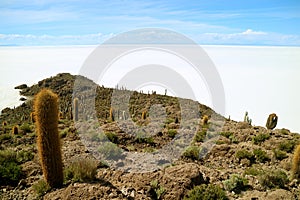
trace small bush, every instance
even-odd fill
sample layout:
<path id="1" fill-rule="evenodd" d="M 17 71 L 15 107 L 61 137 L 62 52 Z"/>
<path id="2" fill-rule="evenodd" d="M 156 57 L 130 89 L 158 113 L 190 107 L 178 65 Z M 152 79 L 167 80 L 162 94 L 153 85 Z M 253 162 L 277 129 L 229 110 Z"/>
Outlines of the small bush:
<path id="1" fill-rule="evenodd" d="M 67 180 L 71 180 L 77 182 L 91 181 L 95 179 L 96 172 L 97 168 L 97 162 L 91 159 L 82 159 L 76 158 L 65 170 L 65 177 Z"/>
<path id="2" fill-rule="evenodd" d="M 296 142 L 292 140 L 286 140 L 282 142 L 281 142 L 278 147 L 280 151 L 281 150 L 284 151 L 288 153 L 292 153 L 294 149 L 295 145 L 296 147 Z"/>
<path id="3" fill-rule="evenodd" d="M 191 146 L 187 147 L 183 154 L 184 157 L 189 158 L 193 160 L 199 160 L 200 150 L 200 148 L 196 146 Z"/>
<path id="4" fill-rule="evenodd" d="M 138 143 L 142 143 L 153 144 L 154 142 L 154 141 L 153 137 L 146 137 L 146 135 L 142 133 L 141 133 L 137 134 L 137 135 L 135 139 L 136 142 Z"/>
<path id="5" fill-rule="evenodd" d="M 273 153 L 275 158 L 278 160 L 282 160 L 288 157 L 288 156 L 285 151 L 280 150 L 276 149 L 273 149 Z"/>
<path id="6" fill-rule="evenodd" d="M 253 152 L 254 155 L 256 160 L 257 161 L 261 163 L 266 163 L 264 162 L 270 161 L 270 159 L 266 152 L 261 149 L 254 149 Z"/>
<path id="7" fill-rule="evenodd" d="M 251 152 L 244 149 L 237 151 L 235 155 L 236 158 L 240 160 L 245 159 L 247 159 L 251 161 L 252 163 L 255 159 L 255 158 L 253 154 Z"/>
<path id="8" fill-rule="evenodd" d="M 32 130 L 31 126 L 27 123 L 23 123 L 20 127 L 21 130 L 25 132 L 23 133 L 31 133 L 32 131 Z"/>
<path id="9" fill-rule="evenodd" d="M 232 132 L 222 132 L 219 134 L 229 139 L 233 134 Z"/>
<path id="10" fill-rule="evenodd" d="M 260 175 L 259 180 L 260 184 L 265 188 L 271 189 L 274 188 L 284 188 L 287 183 L 289 182 L 288 177 L 284 171 L 278 170 L 275 170 L 271 171 L 265 171 Z"/>
<path id="11" fill-rule="evenodd" d="M 245 189 L 248 183 L 248 180 L 245 178 L 237 174 L 233 174 L 230 178 L 230 179 L 223 181 L 224 186 L 225 190 L 230 191 L 230 192 L 233 191 L 237 193 L 239 193 Z"/>
<path id="12" fill-rule="evenodd" d="M 194 187 L 192 190 L 190 190 L 184 198 L 184 200 L 227 200 L 229 199 L 226 195 L 225 191 L 220 188 L 220 187 L 215 185 L 209 184 L 208 185 L 202 184 L 202 185 Z"/>
<path id="13" fill-rule="evenodd" d="M 205 140 L 206 134 L 207 134 L 205 130 L 201 130 L 203 131 L 199 131 L 195 134 L 194 139 L 195 142 L 203 142 Z"/>
<path id="14" fill-rule="evenodd" d="M 0 142 L 4 141 L 5 140 L 9 140 L 13 137 L 11 135 L 7 133 L 8 134 L 1 134 L 0 137 Z"/>
<path id="15" fill-rule="evenodd" d="M 247 175 L 257 176 L 257 175 L 261 174 L 261 170 L 257 169 L 259 168 L 254 167 L 250 167 L 250 168 L 245 169 L 244 174 Z"/>
<path id="16" fill-rule="evenodd" d="M 16 156 L 17 161 L 20 163 L 24 163 L 33 159 L 34 158 L 34 154 L 30 151 L 27 151 L 23 150 L 19 152 L 18 152 Z"/>
<path id="17" fill-rule="evenodd" d="M 38 197 L 42 197 L 44 195 L 49 191 L 50 191 L 51 187 L 42 179 L 40 180 L 35 184 L 32 186 Z"/>
<path id="18" fill-rule="evenodd" d="M 169 129 L 168 132 L 169 137 L 174 138 L 177 133 L 177 130 L 175 129 Z"/>
<path id="19" fill-rule="evenodd" d="M 150 193 L 153 195 L 151 195 L 153 199 L 161 199 L 166 191 L 164 187 L 160 185 L 159 184 L 157 180 L 154 180 L 150 182 L 150 187 L 151 185 Z"/>
<path id="20" fill-rule="evenodd" d="M 252 140 L 254 144 L 258 145 L 262 143 L 270 138 L 270 135 L 268 134 L 260 133 L 262 134 L 258 134 L 258 135 L 253 137 Z"/>
<path id="21" fill-rule="evenodd" d="M 18 163 L 17 159 L 17 155 L 15 152 L 8 150 L 2 150 L 4 151 L 0 151 L 0 185 L 5 184 L 5 185 L 10 184 L 16 184 L 20 179 L 22 174 L 21 167 Z"/>
<path id="22" fill-rule="evenodd" d="M 70 129 L 66 128 L 59 133 L 60 138 L 65 138 L 67 135 L 69 130 Z"/>
<path id="23" fill-rule="evenodd" d="M 98 148 L 98 151 L 104 155 L 106 159 L 107 158 L 109 159 L 113 158 L 117 158 L 121 157 L 122 151 L 116 144 L 110 142 L 106 142 Z"/>
<path id="24" fill-rule="evenodd" d="M 105 134 L 110 141 L 114 143 L 117 143 L 118 141 L 118 139 L 117 135 L 113 132 L 106 132 Z"/>

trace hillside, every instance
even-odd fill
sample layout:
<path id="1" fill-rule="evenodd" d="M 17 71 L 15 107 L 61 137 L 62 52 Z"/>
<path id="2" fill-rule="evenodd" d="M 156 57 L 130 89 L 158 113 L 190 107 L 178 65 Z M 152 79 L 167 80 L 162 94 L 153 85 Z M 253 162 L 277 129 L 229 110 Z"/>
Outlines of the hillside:
<path id="1" fill-rule="evenodd" d="M 251 125 L 245 122 L 238 122 L 225 118 L 206 106 L 188 99 L 182 99 L 158 94 L 154 92 L 147 94 L 135 91 L 129 91 L 124 88 L 114 89 L 99 86 L 84 77 L 64 73 L 45 79 L 30 87 L 23 85 L 17 87 L 22 95 L 28 99 L 21 105 L 15 109 L 5 108 L 0 116 L 0 199 L 136 199 L 180 199 L 187 198 L 198 192 L 203 196 L 207 194 L 223 195 L 231 199 L 298 199 L 300 195 L 298 182 L 291 179 L 291 171 L 293 152 L 296 145 L 300 143 L 300 136 L 296 133 L 292 133 L 287 129 L 268 130 L 263 127 Z M 42 181 L 43 176 L 37 153 L 35 126 L 31 116 L 34 96 L 43 88 L 49 88 L 59 96 L 59 106 L 60 114 L 59 127 L 65 176 L 64 187 L 57 189 L 47 188 Z M 178 159 L 169 160 L 163 157 L 156 156 L 160 150 L 171 145 L 172 141 L 178 141 L 181 132 L 184 136 L 183 140 L 189 141 L 188 146 L 184 143 L 175 145 L 183 150 Z M 75 123 L 72 108 L 72 94 L 79 99 L 79 118 Z M 116 154 L 110 163 L 108 158 L 97 157 L 100 148 L 111 155 Z M 103 134 L 112 142 L 114 146 L 101 147 Z M 151 121 L 151 112 L 161 117 L 162 121 Z M 152 154 L 157 163 L 153 163 L 142 156 Z M 133 131 L 132 124 L 136 124 L 139 132 L 132 134 L 126 134 Z M 128 110 L 124 106 L 118 99 L 128 100 Z M 209 119 L 207 125 L 199 118 L 206 115 Z M 142 155 L 137 166 L 135 155 Z M 132 119 L 133 123 L 129 123 L 128 119 Z M 187 137 L 193 132 L 192 138 Z M 161 108 L 153 106 L 160 104 Z M 17 132 L 12 129 L 17 126 Z M 155 168 L 158 163 L 159 167 Z"/>

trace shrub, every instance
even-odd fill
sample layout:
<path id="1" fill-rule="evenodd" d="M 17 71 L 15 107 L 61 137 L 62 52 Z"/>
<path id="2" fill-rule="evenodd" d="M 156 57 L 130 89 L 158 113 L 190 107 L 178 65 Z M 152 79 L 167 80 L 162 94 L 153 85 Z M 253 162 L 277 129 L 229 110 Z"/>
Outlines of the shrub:
<path id="1" fill-rule="evenodd" d="M 206 131 L 204 130 L 200 131 L 199 131 L 195 134 L 194 139 L 195 142 L 203 142 L 205 139 L 206 135 Z"/>
<path id="2" fill-rule="evenodd" d="M 174 138 L 177 133 L 177 130 L 175 129 L 169 129 L 168 132 L 169 137 Z"/>
<path id="3" fill-rule="evenodd" d="M 263 163 L 264 163 L 270 160 L 270 159 L 266 152 L 261 149 L 255 149 L 254 148 L 253 153 L 255 157 L 256 161 Z"/>
<path id="4" fill-rule="evenodd" d="M 16 156 L 16 158 L 19 163 L 24 163 L 33 159 L 34 158 L 34 154 L 30 151 L 21 150 L 23 151 L 19 151 Z"/>
<path id="5" fill-rule="evenodd" d="M 32 131 L 32 130 L 31 126 L 27 123 L 23 123 L 20 127 L 21 130 L 25 132 L 23 133 L 31 133 Z"/>
<path id="6" fill-rule="evenodd" d="M 4 151 L 0 151 L 0 185 L 5 184 L 5 185 L 10 184 L 16 184 L 20 179 L 22 175 L 21 167 L 18 163 L 17 158 L 17 156 L 15 152 L 10 150 L 2 150 Z"/>
<path id="7" fill-rule="evenodd" d="M 154 180 L 150 182 L 150 188 L 151 186 L 150 193 L 152 197 L 152 199 L 161 199 L 166 191 L 164 187 L 160 185 L 159 184 L 157 180 Z"/>
<path id="8" fill-rule="evenodd" d="M 117 135 L 113 132 L 106 132 L 105 134 L 110 141 L 114 143 L 117 143 L 118 141 L 118 139 Z"/>
<path id="9" fill-rule="evenodd" d="M 262 143 L 270 138 L 270 135 L 269 134 L 261 133 L 262 134 L 258 134 L 258 135 L 253 137 L 252 140 L 254 144 L 258 145 Z"/>
<path id="10" fill-rule="evenodd" d="M 275 158 L 278 160 L 282 160 L 288 157 L 288 156 L 285 151 L 280 150 L 276 149 L 273 149 L 273 153 Z"/>
<path id="11" fill-rule="evenodd" d="M 42 179 L 40 180 L 35 184 L 32 186 L 38 197 L 42 197 L 44 195 L 49 191 L 50 191 L 51 187 Z"/>
<path id="12" fill-rule="evenodd" d="M 254 167 L 250 167 L 250 168 L 245 169 L 244 174 L 247 175 L 257 176 L 257 175 L 261 174 L 261 170 L 257 169 L 259 168 Z"/>
<path id="13" fill-rule="evenodd" d="M 282 142 L 281 142 L 278 147 L 280 151 L 281 150 L 284 151 L 288 153 L 292 153 L 294 149 L 295 145 L 296 147 L 296 142 L 292 140 L 286 140 Z"/>
<path id="14" fill-rule="evenodd" d="M 194 187 L 192 190 L 190 190 L 184 198 L 184 200 L 227 200 L 229 199 L 226 195 L 225 191 L 220 188 L 220 187 L 215 185 L 209 184 L 208 185 L 202 184 L 202 185 Z"/>
<path id="15" fill-rule="evenodd" d="M 219 134 L 229 139 L 233 134 L 232 132 L 222 132 Z"/>
<path id="16" fill-rule="evenodd" d="M 8 133 L 4 134 L 1 134 L 0 137 L 0 143 L 2 141 L 11 139 L 13 137 L 9 134 Z"/>
<path id="17" fill-rule="evenodd" d="M 231 175 L 230 179 L 223 181 L 223 183 L 225 190 L 230 191 L 230 192 L 233 191 L 237 193 L 239 193 L 246 188 L 247 184 L 248 184 L 248 180 L 245 178 L 237 174 L 232 174 L 234 175 Z"/>
<path id="18" fill-rule="evenodd" d="M 286 184 L 289 182 L 288 177 L 284 171 L 278 170 L 274 170 L 270 171 L 265 171 L 260 175 L 259 180 L 260 184 L 265 188 L 270 188 L 268 189 L 277 188 L 284 188 L 285 184 Z"/>
<path id="19" fill-rule="evenodd" d="M 254 156 L 251 152 L 244 149 L 237 151 L 235 155 L 236 158 L 240 160 L 245 159 L 247 159 L 251 161 L 252 162 L 253 162 L 255 157 Z"/>
<path id="20" fill-rule="evenodd" d="M 298 145 L 295 151 L 293 156 L 292 167 L 292 177 L 296 179 L 299 179 L 300 177 L 300 145 Z"/>
<path id="21" fill-rule="evenodd" d="M 99 146 L 98 151 L 104 155 L 104 157 L 109 159 L 113 158 L 117 158 L 121 157 L 122 151 L 116 144 L 109 142 L 104 142 L 103 145 Z"/>
<path id="22" fill-rule="evenodd" d="M 97 169 L 97 162 L 91 159 L 82 159 L 76 158 L 65 170 L 65 178 L 68 180 L 72 180 L 76 182 L 78 182 L 91 181 L 95 179 L 95 177 Z"/>
<path id="23" fill-rule="evenodd" d="M 196 146 L 190 146 L 186 148 L 183 154 L 184 157 L 189 158 L 193 160 L 199 160 L 200 148 Z"/>

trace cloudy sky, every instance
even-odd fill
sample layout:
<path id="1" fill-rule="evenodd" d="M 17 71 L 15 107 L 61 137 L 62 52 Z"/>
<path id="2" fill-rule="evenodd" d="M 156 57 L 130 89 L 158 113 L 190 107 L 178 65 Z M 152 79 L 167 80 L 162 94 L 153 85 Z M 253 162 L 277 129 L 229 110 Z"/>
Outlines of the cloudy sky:
<path id="1" fill-rule="evenodd" d="M 1 0 L 0 5 L 0 45 L 96 45 L 116 34 L 139 28 L 152 27 L 167 28 L 186 35 L 200 44 L 258 45 L 277 45 L 300 46 L 300 0 L 232 0 L 228 1 L 218 0 L 211 1 L 205 0 L 192 0 L 188 1 L 178 0 L 169 1 L 139 0 L 114 0 L 110 1 L 98 0 L 68 0 L 64 1 L 52 0 L 33 0 L 29 1 L 15 0 Z"/>

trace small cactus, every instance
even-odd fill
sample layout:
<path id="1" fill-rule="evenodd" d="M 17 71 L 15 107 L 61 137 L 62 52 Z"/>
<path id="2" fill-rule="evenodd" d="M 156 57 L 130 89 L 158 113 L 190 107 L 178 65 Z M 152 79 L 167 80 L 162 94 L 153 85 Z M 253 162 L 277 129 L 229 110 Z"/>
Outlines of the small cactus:
<path id="1" fill-rule="evenodd" d="M 34 123 L 35 123 L 35 116 L 34 112 L 31 112 L 30 114 L 31 122 Z"/>
<path id="2" fill-rule="evenodd" d="M 5 126 L 7 126 L 8 123 L 5 121 L 3 121 L 2 125 Z"/>
<path id="3" fill-rule="evenodd" d="M 249 118 L 248 113 L 246 110 L 244 118 L 244 122 L 247 122 L 250 126 L 252 123 L 252 119 Z"/>
<path id="4" fill-rule="evenodd" d="M 270 114 L 267 120 L 267 121 L 266 125 L 267 129 L 271 130 L 275 128 L 277 124 L 278 118 L 278 117 L 275 113 L 271 113 L 273 114 Z"/>
<path id="5" fill-rule="evenodd" d="M 294 179 L 298 179 L 299 181 L 300 177 L 300 145 L 298 145 L 294 152 L 292 164 L 292 175 Z"/>
<path id="6" fill-rule="evenodd" d="M 74 121 L 78 121 L 78 100 L 79 102 L 78 98 L 74 98 L 73 106 L 74 112 L 73 117 L 74 115 Z"/>
<path id="7" fill-rule="evenodd" d="M 47 89 L 42 89 L 37 95 L 34 102 L 34 108 L 36 124 L 37 136 L 37 142 L 39 158 L 41 163 L 43 173 L 45 180 L 49 185 L 51 187 L 58 187 L 62 186 L 63 182 L 63 172 L 61 151 L 58 130 L 58 96 L 51 91 Z"/>
<path id="8" fill-rule="evenodd" d="M 114 121 L 114 112 L 113 108 L 110 108 L 109 117 L 110 120 L 113 121 Z"/>
<path id="9" fill-rule="evenodd" d="M 14 125 L 16 126 L 13 126 L 12 130 L 12 134 L 15 135 L 17 135 L 19 131 L 18 130 L 18 126 Z"/>
<path id="10" fill-rule="evenodd" d="M 209 119 L 207 115 L 204 115 L 202 119 L 202 124 L 203 126 L 207 126 L 208 125 L 208 121 Z"/>
<path id="11" fill-rule="evenodd" d="M 145 120 L 146 118 L 146 112 L 144 110 L 142 113 L 142 120 Z"/>

